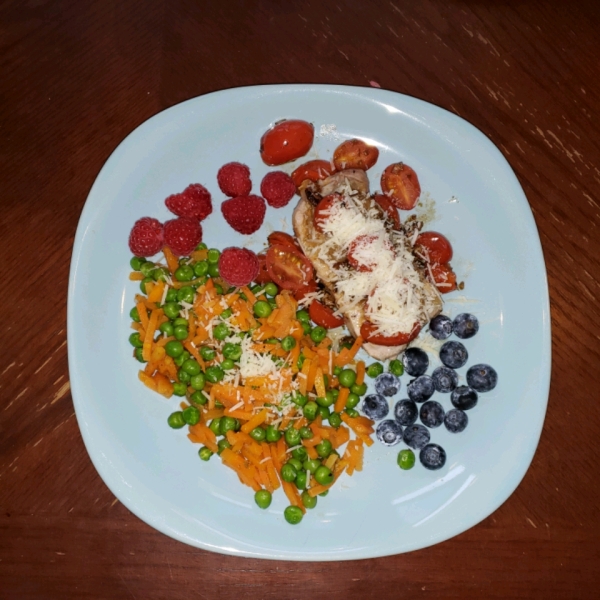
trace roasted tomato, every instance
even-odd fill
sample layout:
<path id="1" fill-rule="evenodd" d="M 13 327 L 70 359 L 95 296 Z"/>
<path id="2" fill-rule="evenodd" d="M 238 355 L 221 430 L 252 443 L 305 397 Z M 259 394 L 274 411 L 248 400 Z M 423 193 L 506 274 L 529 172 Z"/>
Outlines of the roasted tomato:
<path id="1" fill-rule="evenodd" d="M 298 250 L 293 249 L 289 246 L 279 245 L 273 245 L 267 250 L 266 259 L 266 267 L 272 281 L 282 288 L 294 291 L 306 286 L 314 277 L 313 267 L 309 260 Z"/>
<path id="2" fill-rule="evenodd" d="M 294 291 L 294 298 L 299 302 L 308 294 L 318 291 L 319 288 L 317 283 L 314 279 L 309 281 L 307 285 L 300 288 Z"/>
<path id="3" fill-rule="evenodd" d="M 341 195 L 337 193 L 333 193 L 323 198 L 317 205 L 314 210 L 313 221 L 314 226 L 319 232 L 323 233 L 323 223 L 327 220 L 329 211 L 332 206 L 341 199 Z"/>
<path id="4" fill-rule="evenodd" d="M 415 207 L 419 198 L 421 191 L 420 184 L 416 173 L 411 167 L 401 162 L 388 166 L 383 173 L 381 179 L 381 186 L 383 191 L 397 208 L 404 210 L 409 210 Z"/>
<path id="5" fill-rule="evenodd" d="M 435 264 L 431 266 L 431 271 L 433 275 L 434 281 L 440 293 L 447 293 L 457 289 L 457 284 L 456 275 L 449 264 Z"/>
<path id="6" fill-rule="evenodd" d="M 315 182 L 327 178 L 335 172 L 335 169 L 329 161 L 317 159 L 306 162 L 296 168 L 291 175 L 293 181 L 298 189 L 304 180 L 309 180 Z"/>
<path id="7" fill-rule="evenodd" d="M 284 232 L 276 231 L 269 234 L 267 238 L 269 245 L 278 245 L 289 246 L 297 250 L 301 250 L 297 242 L 293 236 Z"/>
<path id="8" fill-rule="evenodd" d="M 384 194 L 375 194 L 373 198 L 379 205 L 387 215 L 393 223 L 395 230 L 399 230 L 401 226 L 401 222 L 400 217 L 398 211 L 396 207 L 392 202 L 389 197 Z"/>
<path id="9" fill-rule="evenodd" d="M 368 264 L 360 260 L 358 249 L 361 246 L 366 246 L 373 243 L 379 237 L 375 235 L 361 235 L 351 242 L 347 254 L 347 259 L 349 263 L 355 270 L 363 272 L 372 271 L 374 266 L 373 264 Z M 389 247 L 391 251 L 391 245 Z"/>
<path id="10" fill-rule="evenodd" d="M 308 152 L 312 146 L 314 137 L 314 128 L 312 124 L 301 120 L 284 120 L 275 125 L 262 136 L 260 144 L 260 151 L 261 157 L 264 163 L 270 166 L 274 166 L 283 164 L 304 156 Z"/>
<path id="11" fill-rule="evenodd" d="M 352 169 L 356 169 L 367 170 L 375 164 L 379 155 L 379 150 L 374 146 L 369 145 L 364 141 L 357 139 L 351 139 L 345 141 L 336 148 L 332 159 L 337 170 Z"/>
<path id="12" fill-rule="evenodd" d="M 334 314 L 334 310 L 317 300 L 313 300 L 309 308 L 309 314 L 312 321 L 318 325 L 328 329 L 339 327 L 344 325 L 344 318 Z"/>
<path id="13" fill-rule="evenodd" d="M 421 329 L 421 324 L 415 323 L 412 329 L 409 333 L 398 333 L 392 336 L 385 336 L 382 334 L 375 334 L 377 327 L 369 321 L 365 321 L 361 326 L 360 333 L 361 337 L 367 342 L 384 346 L 400 346 L 408 343 L 417 337 Z"/>
<path id="14" fill-rule="evenodd" d="M 439 233 L 431 231 L 420 233 L 415 242 L 415 246 L 424 248 L 429 262 L 433 264 L 446 264 L 452 259 L 453 251 L 451 244 L 446 237 Z"/>
<path id="15" fill-rule="evenodd" d="M 254 278 L 255 283 L 262 285 L 271 281 L 271 279 L 266 267 L 266 255 L 263 253 L 259 253 L 257 257 L 259 261 L 259 270 L 258 275 Z"/>

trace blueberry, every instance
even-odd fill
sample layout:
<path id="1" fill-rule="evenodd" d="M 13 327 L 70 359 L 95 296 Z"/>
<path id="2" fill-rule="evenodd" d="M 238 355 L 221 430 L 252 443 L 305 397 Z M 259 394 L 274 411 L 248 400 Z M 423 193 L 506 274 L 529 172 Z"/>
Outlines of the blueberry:
<path id="1" fill-rule="evenodd" d="M 432 374 L 433 383 L 436 391 L 443 393 L 448 393 L 456 388 L 458 381 L 458 377 L 456 371 L 447 367 L 442 366 L 435 369 Z"/>
<path id="2" fill-rule="evenodd" d="M 444 422 L 446 429 L 452 433 L 459 433 L 463 431 L 468 425 L 468 415 L 464 411 L 456 409 L 452 409 L 445 414 Z"/>
<path id="3" fill-rule="evenodd" d="M 385 420 L 380 423 L 377 428 L 376 431 L 377 438 L 386 446 L 392 446 L 397 444 L 403 439 L 402 428 L 395 420 Z"/>
<path id="4" fill-rule="evenodd" d="M 430 322 L 429 326 L 430 330 L 430 334 L 436 339 L 441 340 L 448 338 L 452 334 L 453 330 L 453 326 L 452 321 L 449 317 L 440 314 L 433 318 Z"/>
<path id="5" fill-rule="evenodd" d="M 464 411 L 472 408 L 478 403 L 478 395 L 473 389 L 464 385 L 462 385 L 455 388 L 452 392 L 451 397 L 451 401 L 454 407 Z"/>
<path id="6" fill-rule="evenodd" d="M 469 368 L 467 372 L 467 382 L 472 388 L 478 392 L 485 392 L 490 391 L 496 387 L 498 378 L 497 373 L 491 366 L 484 364 L 478 364 Z"/>
<path id="7" fill-rule="evenodd" d="M 370 394 L 365 397 L 362 403 L 362 412 L 368 417 L 374 420 L 380 420 L 387 416 L 389 409 L 388 402 L 384 396 L 380 394 Z"/>
<path id="8" fill-rule="evenodd" d="M 453 324 L 453 331 L 456 336 L 462 339 L 467 339 L 473 337 L 478 332 L 479 326 L 478 320 L 474 315 L 467 313 L 462 313 L 455 317 Z"/>
<path id="9" fill-rule="evenodd" d="M 429 360 L 427 354 L 422 350 L 418 348 L 408 348 L 403 355 L 402 360 L 406 373 L 414 377 L 422 375 L 426 372 L 429 365 Z"/>
<path id="10" fill-rule="evenodd" d="M 404 399 L 397 402 L 394 408 L 394 415 L 396 420 L 400 425 L 405 427 L 413 424 L 416 422 L 418 415 L 418 410 L 416 404 L 412 400 Z"/>
<path id="11" fill-rule="evenodd" d="M 443 344 L 440 350 L 439 355 L 441 362 L 446 366 L 456 369 L 465 365 L 468 359 L 468 351 L 462 343 L 454 341 L 448 341 Z"/>
<path id="12" fill-rule="evenodd" d="M 420 461 L 424 467 L 430 470 L 437 470 L 443 467 L 446 461 L 446 453 L 442 446 L 432 443 L 423 447 L 419 455 Z"/>
<path id="13" fill-rule="evenodd" d="M 392 396 L 396 394 L 400 389 L 401 383 L 398 377 L 390 373 L 384 373 L 375 378 L 375 389 L 377 393 L 386 396 Z"/>
<path id="14" fill-rule="evenodd" d="M 428 429 L 422 425 L 418 424 L 413 424 L 413 425 L 406 427 L 404 431 L 403 438 L 404 442 L 410 447 L 414 449 L 418 449 L 423 447 L 430 441 L 430 434 Z"/>
<path id="15" fill-rule="evenodd" d="M 419 415 L 421 420 L 424 425 L 430 428 L 437 428 L 444 422 L 445 412 L 441 404 L 435 401 L 426 401 L 421 407 Z"/>
<path id="16" fill-rule="evenodd" d="M 407 386 L 407 392 L 410 399 L 419 403 L 428 400 L 433 394 L 435 390 L 434 384 L 432 378 L 427 375 L 423 375 L 411 381 Z"/>

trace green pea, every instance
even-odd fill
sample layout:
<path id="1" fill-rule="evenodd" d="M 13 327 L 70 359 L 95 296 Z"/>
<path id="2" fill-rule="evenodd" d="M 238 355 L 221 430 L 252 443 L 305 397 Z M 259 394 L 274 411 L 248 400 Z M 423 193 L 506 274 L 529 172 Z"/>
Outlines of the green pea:
<path id="1" fill-rule="evenodd" d="M 195 359 L 190 358 L 183 363 L 182 369 L 188 373 L 192 376 L 198 375 L 201 371 L 200 365 L 198 363 Z"/>
<path id="2" fill-rule="evenodd" d="M 288 464 L 294 467 L 296 471 L 297 472 L 301 471 L 303 467 L 303 463 L 299 460 L 292 457 L 293 458 L 290 458 L 286 464 Z"/>
<path id="3" fill-rule="evenodd" d="M 173 359 L 176 366 L 181 367 L 185 361 L 189 359 L 190 357 L 190 353 L 184 350 L 180 356 L 176 357 Z"/>
<path id="4" fill-rule="evenodd" d="M 277 285 L 272 282 L 268 282 L 265 286 L 265 293 L 269 296 L 273 297 L 277 295 L 278 291 L 279 291 Z"/>
<path id="5" fill-rule="evenodd" d="M 301 440 L 299 431 L 293 427 L 289 427 L 285 432 L 284 437 L 286 442 L 290 447 L 295 446 L 299 444 Z"/>
<path id="6" fill-rule="evenodd" d="M 384 369 L 383 365 L 379 362 L 375 362 L 370 365 L 366 368 L 366 374 L 371 378 L 375 378 L 379 375 L 383 373 Z"/>
<path id="7" fill-rule="evenodd" d="M 318 410 L 318 414 L 320 414 L 323 420 L 328 420 L 330 415 L 330 411 L 328 407 L 320 406 L 319 406 Z"/>
<path id="8" fill-rule="evenodd" d="M 304 426 L 299 429 L 301 439 L 311 439 L 314 435 L 312 431 L 309 427 Z"/>
<path id="9" fill-rule="evenodd" d="M 302 407 L 306 405 L 308 401 L 308 397 L 298 392 L 292 397 L 292 401 L 298 406 Z"/>
<path id="10" fill-rule="evenodd" d="M 219 277 L 220 274 L 219 269 L 217 264 L 209 264 L 208 270 L 208 274 L 212 277 L 217 278 L 215 277 Z"/>
<path id="11" fill-rule="evenodd" d="M 214 285 L 216 293 L 219 295 L 223 295 L 224 293 L 223 287 L 218 283 L 215 283 Z"/>
<path id="12" fill-rule="evenodd" d="M 208 262 L 203 260 L 204 261 L 200 261 L 195 264 L 193 269 L 194 271 L 194 275 L 197 277 L 201 277 L 205 276 L 208 272 L 208 268 L 209 268 Z"/>
<path id="13" fill-rule="evenodd" d="M 310 509 L 312 509 L 316 507 L 317 503 L 317 498 L 315 495 L 314 497 L 309 494 L 308 491 L 304 491 L 301 496 L 302 502 L 305 508 Z"/>
<path id="14" fill-rule="evenodd" d="M 311 319 L 309 313 L 305 310 L 301 310 L 297 311 L 296 315 L 296 319 L 302 323 L 310 323 Z"/>
<path id="15" fill-rule="evenodd" d="M 146 259 L 142 257 L 137 257 L 135 256 L 131 258 L 130 263 L 131 268 L 136 271 L 140 271 L 141 270 L 141 266 L 146 262 Z"/>
<path id="16" fill-rule="evenodd" d="M 293 525 L 298 524 L 302 521 L 303 515 L 302 510 L 298 507 L 293 505 L 289 505 L 284 511 L 284 518 L 288 523 Z"/>
<path id="17" fill-rule="evenodd" d="M 182 397 L 186 396 L 187 392 L 187 384 L 183 382 L 174 382 L 173 385 L 173 393 L 175 396 Z"/>
<path id="18" fill-rule="evenodd" d="M 170 414 L 168 418 L 168 423 L 171 428 L 175 429 L 179 429 L 185 427 L 185 422 L 182 411 L 177 411 Z"/>
<path id="19" fill-rule="evenodd" d="M 233 312 L 231 308 L 229 308 L 225 310 L 220 314 L 220 318 L 225 319 L 226 319 L 230 318 L 233 314 Z"/>
<path id="20" fill-rule="evenodd" d="M 346 415 L 347 413 L 349 417 L 354 418 L 358 417 L 359 415 L 358 411 L 353 408 L 347 408 L 345 409 Z"/>
<path id="21" fill-rule="evenodd" d="M 178 317 L 172 321 L 173 326 L 175 327 L 183 325 L 183 326 L 188 327 L 188 320 L 182 317 Z"/>
<path id="22" fill-rule="evenodd" d="M 333 369 L 333 375 L 337 377 L 338 377 L 341 372 L 342 372 L 342 368 L 339 366 L 335 366 Z"/>
<path id="23" fill-rule="evenodd" d="M 162 267 L 161 267 L 154 269 L 151 274 L 152 278 L 156 281 L 161 281 L 165 282 L 167 281 L 167 277 L 171 276 L 169 272 L 166 268 Z"/>
<path id="24" fill-rule="evenodd" d="M 360 398 L 358 395 L 351 392 L 348 396 L 346 403 L 346 408 L 350 408 L 352 409 L 356 407 L 359 403 L 360 402 Z"/>
<path id="25" fill-rule="evenodd" d="M 333 448 L 331 443 L 328 439 L 323 439 L 320 443 L 315 446 L 315 450 L 316 450 L 318 455 L 322 458 L 326 458 L 330 455 Z"/>
<path id="26" fill-rule="evenodd" d="M 218 417 L 214 419 L 213 419 L 209 425 L 209 427 L 214 434 L 216 435 L 220 435 L 220 425 L 221 419 L 222 418 Z"/>
<path id="27" fill-rule="evenodd" d="M 354 340 L 348 336 L 348 337 L 342 339 L 340 346 L 341 350 L 343 348 L 350 349 L 352 348 Z"/>
<path id="28" fill-rule="evenodd" d="M 194 387 L 194 380 L 198 377 L 203 376 L 201 373 L 200 375 L 193 377 L 190 383 L 193 388 L 197 390 L 191 394 L 190 399 L 194 404 L 205 405 L 208 401 L 205 395 L 201 393 L 197 387 Z"/>
<path id="29" fill-rule="evenodd" d="M 138 361 L 143 363 L 147 362 L 143 357 L 143 349 L 141 348 L 136 348 L 134 353 L 135 355 L 135 357 Z"/>
<path id="30" fill-rule="evenodd" d="M 186 264 L 181 266 L 175 271 L 174 275 L 177 280 L 181 282 L 185 282 L 190 281 L 194 278 L 194 271 L 192 267 Z"/>
<path id="31" fill-rule="evenodd" d="M 266 344 L 275 345 L 279 343 L 279 339 L 274 337 L 270 337 L 264 340 L 265 345 Z"/>
<path id="32" fill-rule="evenodd" d="M 172 322 L 168 321 L 166 321 L 160 325 L 159 330 L 162 333 L 168 336 L 169 337 L 174 335 L 174 328 Z"/>
<path id="33" fill-rule="evenodd" d="M 210 361 L 214 359 L 216 355 L 216 351 L 213 349 L 207 346 L 202 346 L 200 350 L 200 354 L 203 359 L 207 361 Z"/>
<path id="34" fill-rule="evenodd" d="M 155 264 L 150 261 L 146 261 L 141 264 L 140 269 L 141 273 L 143 274 L 145 278 L 150 278 L 152 272 L 155 268 Z"/>
<path id="35" fill-rule="evenodd" d="M 330 425 L 336 429 L 340 427 L 342 423 L 342 420 L 340 414 L 336 412 L 334 412 L 329 415 L 329 419 L 328 420 Z"/>
<path id="36" fill-rule="evenodd" d="M 312 329 L 309 323 L 303 322 L 301 324 L 303 329 L 303 333 L 310 336 Z"/>
<path id="37" fill-rule="evenodd" d="M 273 298 L 268 298 L 268 304 L 272 307 L 270 308 L 275 309 L 277 308 L 277 304 L 275 299 Z"/>
<path id="38" fill-rule="evenodd" d="M 282 466 L 281 471 L 281 476 L 283 480 L 287 482 L 291 482 L 295 480 L 299 471 L 292 465 L 288 462 Z"/>
<path id="39" fill-rule="evenodd" d="M 302 354 L 301 353 L 297 361 L 297 367 L 299 371 L 301 371 L 305 360 L 305 356 Z"/>
<path id="40" fill-rule="evenodd" d="M 136 306 L 135 306 L 131 309 L 130 314 L 130 318 L 134 321 L 139 323 L 141 320 L 139 314 L 139 312 Z"/>
<path id="41" fill-rule="evenodd" d="M 280 439 L 282 434 L 281 433 L 276 427 L 272 425 L 268 425 L 267 427 L 266 434 L 266 438 L 267 442 L 276 442 Z"/>
<path id="42" fill-rule="evenodd" d="M 226 438 L 221 438 L 223 439 L 220 439 L 217 445 L 218 447 L 218 454 L 220 455 L 225 448 L 231 448 L 231 444 L 229 442 Z"/>
<path id="43" fill-rule="evenodd" d="M 409 449 L 404 449 L 399 451 L 397 459 L 397 463 L 400 468 L 404 470 L 408 470 L 414 467 L 415 461 L 415 455 L 413 451 Z"/>
<path id="44" fill-rule="evenodd" d="M 143 347 L 143 340 L 142 342 L 139 332 L 134 332 L 136 333 L 132 333 L 129 337 L 129 341 L 132 346 L 136 348 L 140 348 Z"/>
<path id="45" fill-rule="evenodd" d="M 272 499 L 272 494 L 268 490 L 262 489 L 255 493 L 254 499 L 258 507 L 262 509 L 267 509 L 271 505 Z"/>
<path id="46" fill-rule="evenodd" d="M 307 485 L 307 472 L 302 470 L 297 473 L 297 475 L 295 479 L 295 484 L 298 489 L 305 489 Z"/>
<path id="47" fill-rule="evenodd" d="M 218 249 L 212 248 L 208 250 L 207 255 L 208 263 L 211 264 L 217 264 L 219 260 L 221 253 Z"/>
<path id="48" fill-rule="evenodd" d="M 195 293 L 193 288 L 190 286 L 184 286 L 178 290 L 177 295 L 177 300 L 180 302 L 185 302 L 189 304 L 193 303 Z"/>
<path id="49" fill-rule="evenodd" d="M 168 356 L 175 358 L 182 355 L 184 351 L 183 344 L 179 341 L 169 341 L 165 346 L 165 351 Z"/>
<path id="50" fill-rule="evenodd" d="M 264 288 L 263 286 L 258 284 L 255 284 L 249 287 L 250 290 L 255 296 L 260 295 L 264 292 Z"/>
<path id="51" fill-rule="evenodd" d="M 329 491 L 328 489 L 324 491 L 319 494 L 318 495 L 322 497 L 324 497 L 328 495 Z"/>
<path id="52" fill-rule="evenodd" d="M 331 406 L 334 402 L 333 396 L 331 394 L 328 396 L 322 397 L 318 397 L 316 398 L 316 402 L 319 406 L 323 406 L 326 407 Z"/>
<path id="53" fill-rule="evenodd" d="M 304 461 L 303 466 L 304 470 L 308 471 L 312 474 L 314 474 L 318 468 L 321 464 L 321 463 L 322 462 L 317 459 L 308 459 Z"/>
<path id="54" fill-rule="evenodd" d="M 307 418 L 310 422 L 316 418 L 319 408 L 319 405 L 313 401 L 308 401 L 303 408 L 303 416 Z"/>
<path id="55" fill-rule="evenodd" d="M 191 375 L 187 372 L 181 368 L 178 372 L 178 377 L 181 383 L 189 383 L 191 379 Z"/>
<path id="56" fill-rule="evenodd" d="M 404 368 L 403 364 L 400 360 L 396 359 L 390 361 L 388 368 L 389 372 L 397 376 L 402 376 L 404 372 Z"/>
<path id="57" fill-rule="evenodd" d="M 143 294 L 147 294 L 146 286 L 148 283 L 152 283 L 154 282 L 152 278 L 148 277 L 147 277 L 143 279 L 140 284 L 140 290 L 141 290 Z"/>
<path id="58" fill-rule="evenodd" d="M 163 306 L 163 310 L 166 316 L 170 319 L 174 319 L 178 317 L 181 310 L 181 305 L 175 302 L 168 302 Z"/>
<path id="59" fill-rule="evenodd" d="M 270 316 L 272 309 L 269 303 L 265 301 L 258 301 L 254 304 L 253 311 L 256 316 L 260 318 L 265 318 Z"/>
<path id="60" fill-rule="evenodd" d="M 319 343 L 327 336 L 327 331 L 324 327 L 320 326 L 315 326 L 310 333 L 310 336 L 313 341 L 314 342 L 318 344 Z"/>
<path id="61" fill-rule="evenodd" d="M 225 371 L 233 369 L 235 365 L 234 361 L 230 359 L 224 359 L 221 364 L 221 368 Z"/>
<path id="62" fill-rule="evenodd" d="M 200 418 L 200 412 L 195 406 L 189 406 L 183 410 L 183 419 L 187 425 L 194 425 L 198 423 Z"/>
<path id="63" fill-rule="evenodd" d="M 315 471 L 314 477 L 317 482 L 322 485 L 330 485 L 333 481 L 333 474 L 331 470 L 327 467 L 322 465 Z"/>
<path id="64" fill-rule="evenodd" d="M 292 457 L 297 459 L 302 462 L 303 462 L 308 458 L 308 454 L 306 449 L 303 446 L 299 446 L 292 451 Z"/>
<path id="65" fill-rule="evenodd" d="M 196 250 L 205 250 L 207 249 L 207 245 L 203 242 L 202 242 L 197 245 Z"/>
<path id="66" fill-rule="evenodd" d="M 355 383 L 356 379 L 356 372 L 351 369 L 347 368 L 342 370 L 338 377 L 340 385 L 344 387 L 350 388 Z"/>
<path id="67" fill-rule="evenodd" d="M 212 383 L 216 383 L 222 381 L 224 377 L 224 371 L 220 367 L 216 366 L 211 366 L 206 369 L 205 376 L 206 380 Z"/>
<path id="68" fill-rule="evenodd" d="M 176 302 L 178 297 L 178 290 L 174 288 L 169 288 L 166 295 L 165 300 L 166 303 L 172 302 Z"/>
<path id="69" fill-rule="evenodd" d="M 337 400 L 337 399 L 339 395 L 339 390 L 336 388 L 329 390 L 334 399 L 334 401 Z"/>
<path id="70" fill-rule="evenodd" d="M 220 425 L 220 434 L 225 435 L 229 430 L 234 431 L 239 428 L 239 421 L 232 417 L 226 416 L 221 418 Z"/>
<path id="71" fill-rule="evenodd" d="M 210 449 L 205 446 L 203 446 L 198 452 L 200 459 L 204 461 L 208 461 L 211 457 L 213 453 Z"/>
<path id="72" fill-rule="evenodd" d="M 359 385 L 355 383 L 355 384 L 352 385 L 350 389 L 353 394 L 360 396 L 366 394 L 367 390 L 367 384 L 363 383 Z"/>
<path id="73" fill-rule="evenodd" d="M 296 341 L 294 337 L 290 335 L 285 337 L 284 337 L 281 342 L 282 349 L 289 352 L 290 351 L 296 346 Z"/>
<path id="74" fill-rule="evenodd" d="M 188 327 L 186 326 L 180 325 L 175 327 L 174 328 L 174 337 L 178 340 L 184 340 L 187 338 L 188 334 Z"/>
<path id="75" fill-rule="evenodd" d="M 233 361 L 237 361 L 241 358 L 242 350 L 240 344 L 235 344 L 228 342 L 224 346 L 222 351 L 225 358 Z"/>
<path id="76" fill-rule="evenodd" d="M 213 329 L 213 335 L 214 339 L 221 341 L 230 336 L 231 332 L 227 325 L 224 323 L 218 323 Z"/>
<path id="77" fill-rule="evenodd" d="M 249 434 L 255 441 L 260 442 L 264 441 L 266 438 L 266 430 L 262 427 L 259 426 L 251 430 Z"/>

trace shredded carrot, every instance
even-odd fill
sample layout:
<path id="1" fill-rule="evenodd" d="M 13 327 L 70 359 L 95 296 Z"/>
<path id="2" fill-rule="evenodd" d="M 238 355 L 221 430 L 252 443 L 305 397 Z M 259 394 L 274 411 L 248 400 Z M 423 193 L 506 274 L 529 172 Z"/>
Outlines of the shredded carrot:
<path id="1" fill-rule="evenodd" d="M 364 361 L 361 360 L 356 363 L 356 382 L 354 382 L 358 385 L 362 385 L 364 382 L 365 374 L 366 370 Z"/>
<path id="2" fill-rule="evenodd" d="M 163 247 L 163 253 L 165 257 L 167 264 L 172 275 L 179 267 L 179 262 L 176 256 L 172 252 L 168 246 Z"/>
<path id="3" fill-rule="evenodd" d="M 140 281 L 144 279 L 144 275 L 140 272 L 138 272 L 134 271 L 129 274 L 129 280 L 134 281 Z"/>
<path id="4" fill-rule="evenodd" d="M 335 412 L 341 412 L 346 407 L 346 403 L 350 393 L 350 389 L 346 387 L 340 387 L 339 393 L 335 403 L 334 408 Z"/>
<path id="5" fill-rule="evenodd" d="M 154 309 L 151 314 L 145 336 L 143 344 L 142 353 L 143 358 L 148 361 L 150 360 L 154 335 L 156 330 L 157 321 L 159 316 L 162 312 L 162 309 Z"/>

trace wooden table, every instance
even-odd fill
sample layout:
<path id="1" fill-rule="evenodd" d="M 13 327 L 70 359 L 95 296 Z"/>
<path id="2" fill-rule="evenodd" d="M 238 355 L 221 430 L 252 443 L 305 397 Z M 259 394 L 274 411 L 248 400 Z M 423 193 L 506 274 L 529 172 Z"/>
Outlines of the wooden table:
<path id="1" fill-rule="evenodd" d="M 142 2 L 11 0 L 0 2 L 0 181 L 3 330 L 7 337 L 0 371 L 0 599 L 125 598 L 399 598 L 590 598 L 598 596 L 600 546 L 598 460 L 600 410 L 598 401 L 600 240 L 600 71 L 600 3 L 522 2 L 363 1 L 209 2 L 146 0 Z M 132 515 L 109 492 L 89 460 L 78 429 L 70 393 L 66 335 L 66 294 L 73 239 L 81 209 L 99 169 L 120 141 L 139 124 L 162 109 L 204 93 L 235 86 L 288 82 L 376 85 L 430 101 L 469 120 L 501 148 L 519 178 L 533 209 L 546 258 L 552 307 L 553 371 L 547 416 L 539 447 L 526 477 L 508 501 L 482 523 L 452 540 L 417 552 L 373 560 L 324 564 L 273 562 L 230 557 L 194 549 L 162 535 Z"/>

